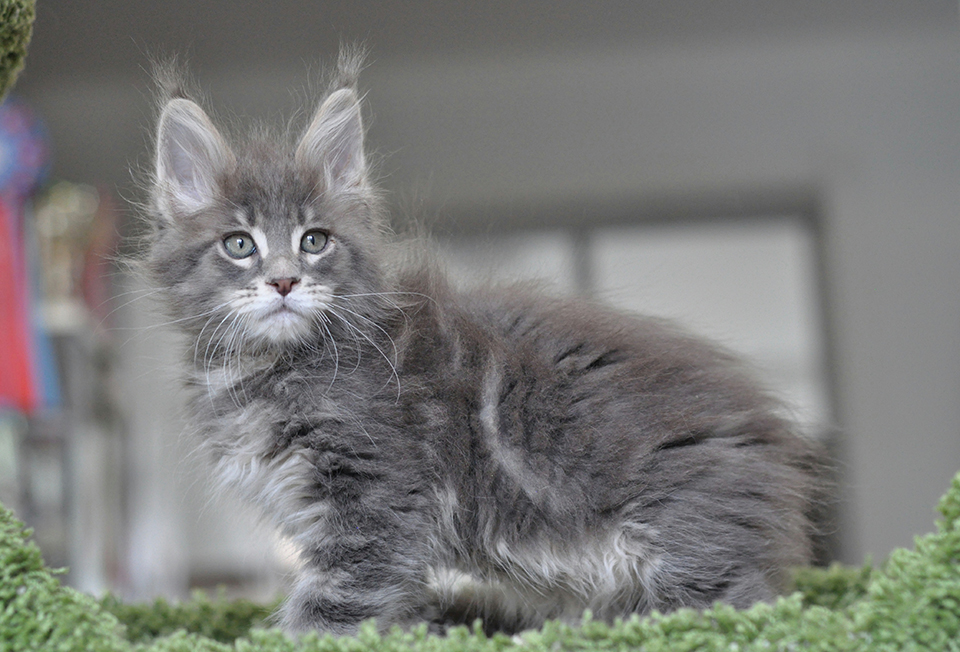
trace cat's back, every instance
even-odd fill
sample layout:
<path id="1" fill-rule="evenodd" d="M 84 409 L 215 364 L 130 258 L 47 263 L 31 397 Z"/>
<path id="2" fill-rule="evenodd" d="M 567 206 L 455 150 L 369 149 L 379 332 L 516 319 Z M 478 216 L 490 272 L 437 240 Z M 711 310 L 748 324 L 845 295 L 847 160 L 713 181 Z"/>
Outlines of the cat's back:
<path id="1" fill-rule="evenodd" d="M 592 388 L 615 401 L 637 405 L 637 400 L 650 409 L 647 414 L 667 423 L 680 417 L 691 427 L 696 416 L 729 418 L 736 413 L 770 414 L 778 406 L 755 379 L 748 363 L 721 346 L 691 333 L 669 320 L 622 311 L 589 298 L 556 296 L 537 284 L 520 283 L 506 286 L 468 290 L 458 294 L 455 300 L 462 320 L 477 331 L 478 346 L 486 349 L 487 363 L 529 372 L 582 393 Z"/>
<path id="2" fill-rule="evenodd" d="M 731 474 L 788 478 L 791 490 L 803 494 L 809 480 L 801 467 L 812 465 L 815 448 L 795 433 L 795 426 L 783 417 L 782 406 L 763 389 L 744 362 L 723 348 L 687 332 L 668 321 L 623 312 L 588 299 L 557 297 L 536 285 L 520 284 L 450 292 L 440 300 L 445 323 L 439 341 L 457 340 L 454 345 L 432 348 L 450 352 L 436 371 L 451 378 L 466 405 L 478 413 L 479 431 L 488 444 L 516 448 L 524 458 L 540 460 L 549 467 L 575 467 L 588 474 L 609 476 L 608 487 L 631 491 L 621 479 L 655 470 L 687 477 L 698 468 L 715 467 L 707 476 L 721 475 L 718 465 L 726 465 Z M 621 500 L 615 490 L 606 499 Z M 770 485 L 784 487 L 783 480 Z"/>
<path id="3" fill-rule="evenodd" d="M 721 346 L 693 334 L 667 320 L 622 311 L 589 298 L 559 296 L 535 282 L 457 289 L 434 277 L 414 287 L 424 309 L 404 323 L 421 336 L 411 339 L 407 356 L 434 378 L 455 378 L 461 391 L 478 395 L 480 404 L 503 410 L 513 401 L 518 409 L 529 410 L 541 403 L 559 418 L 611 419 L 620 425 L 603 430 L 608 440 L 612 430 L 637 441 L 640 434 L 650 447 L 669 445 L 673 437 L 743 435 L 745 429 L 761 440 L 795 440 L 792 425 L 782 418 L 782 405 L 767 392 L 746 362 Z"/>

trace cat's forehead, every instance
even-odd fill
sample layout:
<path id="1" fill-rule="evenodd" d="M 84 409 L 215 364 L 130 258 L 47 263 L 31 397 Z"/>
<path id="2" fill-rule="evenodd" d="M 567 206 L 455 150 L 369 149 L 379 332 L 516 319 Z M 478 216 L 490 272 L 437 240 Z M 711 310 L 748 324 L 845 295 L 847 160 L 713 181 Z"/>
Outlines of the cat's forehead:
<path id="1" fill-rule="evenodd" d="M 254 157 L 241 160 L 233 176 L 226 185 L 225 199 L 229 207 L 228 214 L 231 219 L 243 225 L 270 230 L 274 227 L 292 226 L 305 223 L 314 217 L 316 198 L 311 181 L 305 178 L 287 161 L 278 156 L 268 157 Z"/>
<path id="2" fill-rule="evenodd" d="M 277 227 L 301 225 L 312 221 L 316 215 L 316 210 L 311 202 L 295 197 L 283 196 L 254 198 L 243 201 L 231 201 L 228 210 L 228 219 L 242 226 L 259 227 L 265 230 L 272 230 Z"/>

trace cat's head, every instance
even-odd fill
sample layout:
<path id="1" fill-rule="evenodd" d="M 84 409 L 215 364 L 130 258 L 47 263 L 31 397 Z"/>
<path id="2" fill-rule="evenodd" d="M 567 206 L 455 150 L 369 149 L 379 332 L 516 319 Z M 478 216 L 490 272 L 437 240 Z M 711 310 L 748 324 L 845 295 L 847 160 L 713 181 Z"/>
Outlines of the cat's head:
<path id="1" fill-rule="evenodd" d="M 358 95 L 353 87 L 340 87 L 328 95 L 298 139 L 273 139 L 262 134 L 231 145 L 196 102 L 175 96 L 164 103 L 158 124 L 152 202 L 153 235 L 146 263 L 149 270 L 165 292 L 174 319 L 208 347 L 237 347 L 250 345 L 282 347 L 292 343 L 316 343 L 339 330 L 356 330 L 377 306 L 376 295 L 383 292 L 383 228 L 376 193 L 370 181 L 363 145 L 364 134 Z"/>

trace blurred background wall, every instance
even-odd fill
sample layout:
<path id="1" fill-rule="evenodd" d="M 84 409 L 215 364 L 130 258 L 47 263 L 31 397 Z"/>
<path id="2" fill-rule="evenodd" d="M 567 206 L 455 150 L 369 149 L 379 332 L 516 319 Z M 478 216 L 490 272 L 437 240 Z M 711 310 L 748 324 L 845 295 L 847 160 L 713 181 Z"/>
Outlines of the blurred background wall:
<path id="1" fill-rule="evenodd" d="M 372 55 L 361 81 L 371 146 L 398 219 L 410 213 L 429 223 L 454 272 L 465 282 L 520 275 L 547 277 L 560 292 L 596 294 L 624 308 L 671 315 L 749 355 L 769 383 L 789 399 L 811 436 L 823 437 L 839 457 L 840 501 L 830 554 L 848 563 L 879 559 L 933 527 L 933 506 L 960 465 L 960 28 L 957 1 L 831 0 L 651 0 L 523 2 L 222 2 L 40 2 L 27 66 L 15 91 L 46 123 L 52 155 L 52 177 L 97 188 L 94 211 L 109 211 L 130 252 L 136 250 L 137 171 L 149 167 L 152 119 L 150 57 L 176 54 L 187 60 L 213 113 L 232 121 L 306 119 L 321 64 L 333 61 L 340 42 L 365 41 Z M 131 597 L 185 593 L 189 587 L 222 584 L 255 596 L 270 595 L 289 562 L 286 547 L 229 498 L 214 497 L 181 424 L 175 346 L 141 283 L 119 265 L 109 273 L 107 302 L 45 306 L 59 355 L 66 402 L 53 414 L 37 415 L 22 430 L 43 454 L 21 455 L 19 475 L 25 513 L 41 515 L 44 490 L 61 521 L 61 556 L 74 584 L 92 592 L 110 588 Z"/>

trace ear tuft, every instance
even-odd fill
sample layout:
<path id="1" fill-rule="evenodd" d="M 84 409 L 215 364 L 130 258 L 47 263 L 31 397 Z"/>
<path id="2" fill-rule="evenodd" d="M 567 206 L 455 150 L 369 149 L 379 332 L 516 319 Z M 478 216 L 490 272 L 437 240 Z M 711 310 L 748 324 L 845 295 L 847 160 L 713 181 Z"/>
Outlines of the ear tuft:
<path id="1" fill-rule="evenodd" d="M 234 164 L 234 156 L 208 117 L 198 105 L 188 99 L 178 98 L 169 101 L 164 108 L 159 121 L 157 140 L 156 173 L 157 192 L 161 213 L 170 216 L 194 213 L 211 205 L 216 197 L 218 177 L 232 168 Z"/>
<path id="2" fill-rule="evenodd" d="M 303 136 L 296 150 L 296 162 L 305 168 L 321 171 L 325 178 L 327 188 L 342 190 L 357 188 L 365 183 L 367 174 L 363 146 L 363 127 L 359 100 L 353 88 L 342 88 L 333 92 L 321 105 Z"/>

